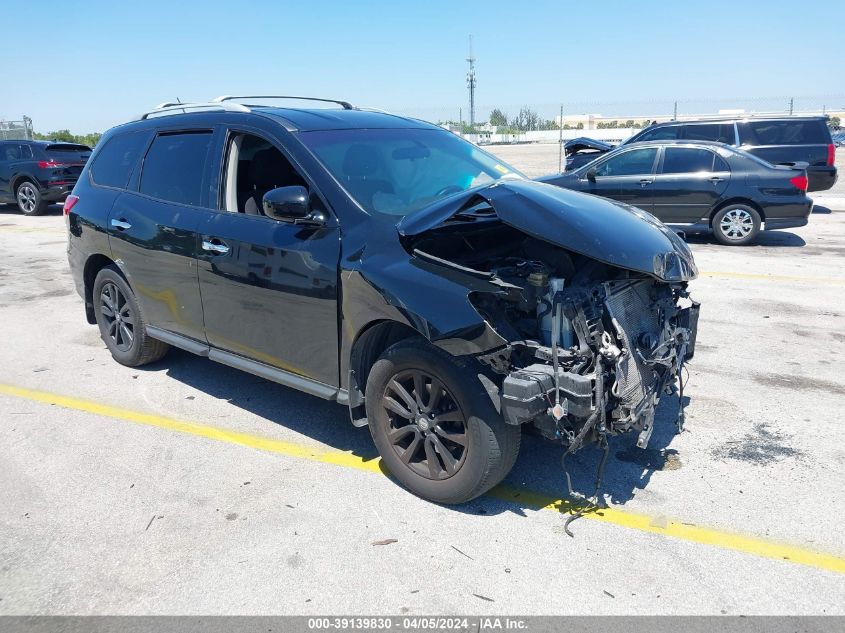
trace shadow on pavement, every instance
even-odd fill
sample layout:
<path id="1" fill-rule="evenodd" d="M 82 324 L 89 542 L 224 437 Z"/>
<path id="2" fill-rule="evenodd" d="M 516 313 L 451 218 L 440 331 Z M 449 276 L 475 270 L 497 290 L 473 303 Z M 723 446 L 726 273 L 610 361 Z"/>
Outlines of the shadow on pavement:
<path id="1" fill-rule="evenodd" d="M 706 234 L 687 234 L 686 241 L 690 244 L 703 245 L 719 249 L 751 249 L 763 247 L 801 247 L 806 245 L 805 240 L 796 234 L 786 231 L 761 231 L 758 235 L 756 240 L 752 244 L 745 246 L 725 246 L 718 243 L 710 236 Z"/>
<path id="2" fill-rule="evenodd" d="M 377 459 L 378 455 L 366 428 L 352 427 L 346 407 L 262 379 L 174 348 L 161 362 L 148 366 L 151 371 L 165 369 L 169 377 L 258 416 L 339 450 L 349 452 L 366 460 Z M 524 431 L 520 455 L 514 468 L 503 484 L 487 495 L 459 506 L 445 506 L 455 511 L 473 514 L 495 514 L 510 511 L 524 516 L 526 509 L 535 509 L 555 499 L 566 499 L 568 494 L 565 476 L 561 466 L 562 446 Z M 664 396 L 657 410 L 655 429 L 647 449 L 636 448 L 636 432 L 611 439 L 601 492 L 611 505 L 623 505 L 648 485 L 654 472 L 679 468 L 681 464 L 677 451 L 668 447 L 676 435 L 677 395 Z M 588 446 L 567 457 L 566 465 L 571 477 L 573 491 L 579 495 L 593 495 L 596 471 L 603 452 L 596 447 Z M 561 512 L 570 512 L 581 503 L 577 498 L 560 506 Z"/>

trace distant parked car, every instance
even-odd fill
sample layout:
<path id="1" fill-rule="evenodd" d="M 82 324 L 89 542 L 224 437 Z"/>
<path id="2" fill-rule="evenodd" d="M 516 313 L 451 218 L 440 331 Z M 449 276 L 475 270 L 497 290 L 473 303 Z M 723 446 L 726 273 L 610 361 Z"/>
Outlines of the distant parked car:
<path id="1" fill-rule="evenodd" d="M 763 227 L 768 230 L 804 226 L 812 209 L 812 200 L 806 196 L 808 180 L 804 164 L 792 166 L 773 165 L 747 152 L 714 142 L 657 141 L 625 144 L 575 171 L 537 179 L 551 184 L 618 200 L 649 212 L 667 224 L 682 224 L 690 232 L 712 231 L 717 241 L 729 245 L 743 245 L 751 243 Z"/>
<path id="2" fill-rule="evenodd" d="M 569 141 L 564 144 L 565 162 L 565 171 L 570 171 L 581 167 L 594 160 L 603 154 L 613 149 L 614 145 L 586 137 L 579 137 Z"/>
<path id="3" fill-rule="evenodd" d="M 63 202 L 69 195 L 92 151 L 88 146 L 70 143 L 42 141 L 0 141 L 0 203 L 16 203 L 21 211 L 26 215 L 37 215 L 44 212 L 50 203 Z"/>
<path id="4" fill-rule="evenodd" d="M 729 119 L 724 118 L 681 122 L 673 121 L 655 124 L 627 139 L 622 145 L 638 142 L 666 140 L 713 141 L 725 143 L 749 152 L 772 164 L 791 164 L 806 162 L 809 182 L 808 191 L 817 191 L 829 189 L 835 184 L 837 177 L 834 142 L 827 124 L 827 117 L 817 116 L 813 117 L 794 117 L 764 118 L 752 117 Z M 587 160 L 593 160 L 606 151 L 595 147 Z M 585 164 L 573 156 L 573 169 Z M 577 139 L 583 141 L 597 142 L 590 139 Z"/>

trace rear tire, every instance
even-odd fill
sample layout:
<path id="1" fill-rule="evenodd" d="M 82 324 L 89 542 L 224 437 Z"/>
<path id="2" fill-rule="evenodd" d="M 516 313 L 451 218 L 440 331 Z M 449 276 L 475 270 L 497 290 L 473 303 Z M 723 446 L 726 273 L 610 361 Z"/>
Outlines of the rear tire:
<path id="1" fill-rule="evenodd" d="M 15 192 L 18 207 L 23 214 L 29 216 L 35 216 L 43 213 L 47 210 L 48 203 L 43 201 L 38 186 L 27 179 L 18 185 Z"/>
<path id="2" fill-rule="evenodd" d="M 116 361 L 130 367 L 136 367 L 157 361 L 165 355 L 169 348 L 167 344 L 149 337 L 146 332 L 146 323 L 134 294 L 117 267 L 112 265 L 101 269 L 95 279 L 93 289 L 93 298 L 96 320 L 103 340 Z"/>
<path id="3" fill-rule="evenodd" d="M 751 206 L 740 204 L 729 204 L 717 212 L 713 218 L 711 225 L 715 239 L 722 244 L 732 246 L 738 246 L 750 244 L 756 239 L 761 227 L 761 219 L 759 213 Z"/>
<path id="4" fill-rule="evenodd" d="M 409 338 L 389 348 L 372 367 L 366 384 L 366 407 L 371 435 L 387 468 L 408 491 L 436 503 L 455 504 L 466 502 L 488 491 L 508 474 L 517 458 L 522 429 L 505 423 L 477 376 L 478 370 L 474 363 L 457 359 L 424 341 Z"/>

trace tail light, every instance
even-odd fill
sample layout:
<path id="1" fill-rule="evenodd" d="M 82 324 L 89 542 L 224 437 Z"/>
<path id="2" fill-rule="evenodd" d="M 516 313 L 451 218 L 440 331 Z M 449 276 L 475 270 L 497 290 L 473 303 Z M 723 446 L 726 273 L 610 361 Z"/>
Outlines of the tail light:
<path id="1" fill-rule="evenodd" d="M 806 192 L 808 188 L 808 179 L 806 175 L 802 174 L 789 179 L 790 183 L 800 190 Z"/>
<path id="2" fill-rule="evenodd" d="M 65 167 L 69 165 L 65 163 L 59 163 L 53 160 L 47 161 L 38 161 L 38 168 L 50 168 Z"/>
<path id="3" fill-rule="evenodd" d="M 835 163 L 835 145 L 832 143 L 827 145 L 827 165 L 832 167 Z"/>
<path id="4" fill-rule="evenodd" d="M 68 216 L 73 207 L 75 206 L 79 199 L 79 197 L 71 194 L 66 199 L 63 206 L 63 212 L 65 216 Z"/>

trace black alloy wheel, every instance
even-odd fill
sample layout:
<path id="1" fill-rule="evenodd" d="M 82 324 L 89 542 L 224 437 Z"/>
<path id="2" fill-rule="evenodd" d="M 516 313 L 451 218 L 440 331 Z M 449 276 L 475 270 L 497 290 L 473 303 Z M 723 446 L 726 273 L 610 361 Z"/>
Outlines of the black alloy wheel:
<path id="1" fill-rule="evenodd" d="M 108 282 L 102 286 L 99 301 L 99 307 L 106 325 L 107 336 L 111 339 L 115 348 L 120 351 L 125 352 L 129 351 L 135 339 L 135 320 L 129 303 L 115 283 Z"/>
<path id="2" fill-rule="evenodd" d="M 464 464 L 467 452 L 467 432 L 466 419 L 452 395 L 438 379 L 421 370 L 412 369 L 399 372 L 392 377 L 385 388 L 381 402 L 389 421 L 388 438 L 399 459 L 412 470 L 423 477 L 434 480 L 446 479 L 456 474 Z"/>
<path id="3" fill-rule="evenodd" d="M 149 336 L 146 331 L 146 321 L 131 287 L 116 266 L 110 265 L 100 270 L 97 274 L 91 291 L 96 320 L 100 330 L 101 337 L 115 360 L 124 365 L 134 367 L 153 362 L 163 357 L 168 349 L 168 345 Z"/>
<path id="4" fill-rule="evenodd" d="M 366 376 L 365 401 L 369 430 L 386 468 L 399 483 L 418 496 L 438 503 L 455 504 L 465 502 L 482 494 L 501 481 L 511 469 L 517 457 L 521 438 L 521 427 L 506 424 L 495 405 L 493 398 L 479 377 L 484 370 L 475 359 L 454 356 L 420 338 L 409 338 L 396 343 L 381 354 Z"/>

